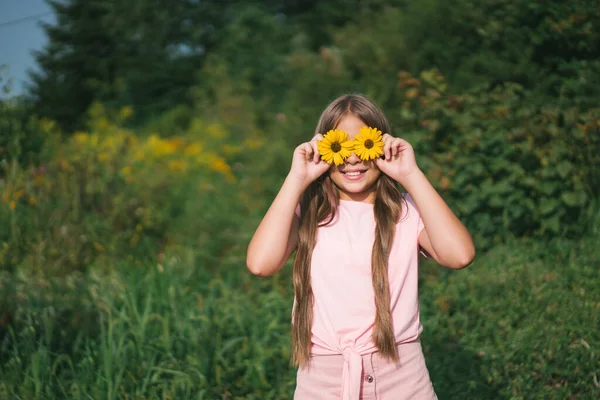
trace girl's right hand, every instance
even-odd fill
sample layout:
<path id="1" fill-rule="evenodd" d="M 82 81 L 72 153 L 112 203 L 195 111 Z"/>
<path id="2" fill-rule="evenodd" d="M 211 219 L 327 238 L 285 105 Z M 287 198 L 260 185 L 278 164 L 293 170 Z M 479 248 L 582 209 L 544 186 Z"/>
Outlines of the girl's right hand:
<path id="1" fill-rule="evenodd" d="M 289 176 L 301 182 L 306 187 L 307 187 L 330 168 L 329 164 L 321 159 L 317 146 L 318 141 L 323 139 L 323 135 L 317 133 L 310 142 L 303 143 L 294 150 L 292 164 Z"/>

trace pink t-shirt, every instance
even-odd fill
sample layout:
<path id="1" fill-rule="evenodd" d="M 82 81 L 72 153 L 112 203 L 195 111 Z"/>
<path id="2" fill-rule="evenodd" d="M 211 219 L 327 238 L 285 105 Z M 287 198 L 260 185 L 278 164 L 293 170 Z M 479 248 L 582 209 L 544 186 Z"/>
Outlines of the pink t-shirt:
<path id="1" fill-rule="evenodd" d="M 318 229 L 317 242 L 312 255 L 311 280 L 314 299 L 311 355 L 343 354 L 345 361 L 342 380 L 342 399 L 358 400 L 362 370 L 361 356 L 377 351 L 372 336 L 376 311 L 371 273 L 371 256 L 375 230 L 374 204 L 341 200 L 336 215 L 331 223 Z M 390 255 L 388 267 L 391 301 L 391 308 L 396 344 L 413 341 L 418 338 L 422 330 L 419 315 L 418 290 L 418 236 L 424 226 L 419 213 L 411 196 L 405 193 L 400 221 L 396 226 L 396 232 Z"/>

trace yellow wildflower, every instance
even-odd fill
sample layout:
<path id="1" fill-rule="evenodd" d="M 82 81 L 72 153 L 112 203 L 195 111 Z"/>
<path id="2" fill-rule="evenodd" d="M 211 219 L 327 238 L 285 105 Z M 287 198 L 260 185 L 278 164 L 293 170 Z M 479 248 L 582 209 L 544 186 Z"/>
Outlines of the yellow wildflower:
<path id="1" fill-rule="evenodd" d="M 219 157 L 215 157 L 212 161 L 211 166 L 212 169 L 225 175 L 226 177 L 230 182 L 235 180 L 235 176 L 233 174 L 229 165 L 223 159 Z"/>
<path id="2" fill-rule="evenodd" d="M 239 146 L 225 145 L 223 147 L 223 153 L 227 155 L 234 155 L 239 154 L 242 150 L 243 149 Z"/>
<path id="3" fill-rule="evenodd" d="M 169 155 L 175 153 L 177 149 L 177 145 L 173 142 L 165 140 L 159 139 L 161 138 L 155 137 L 157 138 L 152 140 L 152 152 L 155 157 L 159 157 Z"/>
<path id="4" fill-rule="evenodd" d="M 184 148 L 186 144 L 184 139 L 180 137 L 174 137 L 169 140 L 168 141 L 171 146 L 174 147 L 175 150 L 178 150 Z"/>
<path id="5" fill-rule="evenodd" d="M 126 166 L 121 169 L 121 174 L 125 176 L 126 176 L 130 175 L 132 170 L 130 166 Z"/>
<path id="6" fill-rule="evenodd" d="M 70 170 L 70 165 L 68 161 L 64 159 L 61 159 L 59 162 L 60 166 L 63 171 L 66 171 Z"/>
<path id="7" fill-rule="evenodd" d="M 413 99 L 418 96 L 419 92 L 419 89 L 413 87 L 405 91 L 405 98 L 409 99 Z"/>
<path id="8" fill-rule="evenodd" d="M 343 130 L 329 130 L 324 136 L 324 138 L 318 142 L 318 150 L 323 160 L 330 164 L 333 162 L 335 165 L 339 165 L 343 164 L 345 159 L 351 155 L 353 144 L 353 142 L 348 140 L 348 135 Z"/>
<path id="9" fill-rule="evenodd" d="M 214 123 L 209 125 L 206 129 L 210 137 L 214 138 L 215 139 L 221 139 L 227 137 L 227 132 L 223 127 L 223 126 L 219 124 Z"/>
<path id="10" fill-rule="evenodd" d="M 134 160 L 138 161 L 143 160 L 145 155 L 143 150 L 141 149 L 137 149 L 133 156 L 134 158 Z"/>
<path id="11" fill-rule="evenodd" d="M 365 126 L 360 129 L 360 133 L 354 137 L 354 152 L 362 161 L 373 160 L 381 156 L 383 152 L 384 143 L 382 139 L 382 132 L 375 128 Z"/>
<path id="12" fill-rule="evenodd" d="M 202 152 L 203 149 L 201 145 L 197 143 L 192 143 L 194 144 L 191 144 L 185 148 L 184 153 L 189 156 L 193 156 L 197 155 Z"/>
<path id="13" fill-rule="evenodd" d="M 124 120 L 128 118 L 132 115 L 133 115 L 133 110 L 131 107 L 127 106 L 123 107 L 122 107 L 119 113 L 119 117 Z"/>
<path id="14" fill-rule="evenodd" d="M 105 250 L 104 246 L 101 244 L 97 242 L 93 242 L 93 245 L 95 249 L 99 252 L 104 252 Z"/>
<path id="15" fill-rule="evenodd" d="M 16 205 L 16 201 L 14 200 L 12 200 L 9 205 L 11 211 L 13 211 L 15 209 Z"/>
<path id="16" fill-rule="evenodd" d="M 105 131 L 111 128 L 111 124 L 109 120 L 105 117 L 101 117 L 96 121 L 95 122 L 96 129 L 101 131 Z"/>
<path id="17" fill-rule="evenodd" d="M 44 118 L 43 117 L 40 121 L 40 127 L 42 132 L 47 133 L 54 131 L 55 127 L 56 127 L 56 123 L 55 121 Z"/>
<path id="18" fill-rule="evenodd" d="M 244 148 L 248 148 L 252 150 L 256 150 L 262 147 L 263 147 L 263 141 L 259 139 L 251 138 L 249 138 L 244 140 L 243 145 Z"/>
<path id="19" fill-rule="evenodd" d="M 171 171 L 175 172 L 184 171 L 186 168 L 187 170 L 187 164 L 183 161 L 170 161 L 168 165 L 168 169 Z"/>
<path id="20" fill-rule="evenodd" d="M 23 189 L 19 189 L 21 190 L 16 191 L 13 196 L 15 200 L 19 200 L 23 195 L 25 192 L 25 190 Z"/>
<path id="21" fill-rule="evenodd" d="M 137 233 L 135 234 L 134 234 L 130 240 L 130 244 L 131 246 L 135 246 L 139 243 L 140 237 L 141 236 Z"/>
<path id="22" fill-rule="evenodd" d="M 76 143 L 81 145 L 86 144 L 89 138 L 88 134 L 84 132 L 80 132 L 78 131 L 73 135 L 73 139 Z"/>

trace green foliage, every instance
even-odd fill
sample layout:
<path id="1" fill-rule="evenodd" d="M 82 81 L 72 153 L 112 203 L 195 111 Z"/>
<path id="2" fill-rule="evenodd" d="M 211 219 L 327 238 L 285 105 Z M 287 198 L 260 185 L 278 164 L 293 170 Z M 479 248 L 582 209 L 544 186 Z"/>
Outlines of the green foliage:
<path id="1" fill-rule="evenodd" d="M 249 153 L 241 154 L 241 145 L 258 151 L 263 145 L 261 139 L 250 136 L 240 143 L 232 141 L 230 132 L 222 125 L 193 119 L 185 136 L 173 136 L 165 140 L 155 134 L 142 140 L 121 126 L 133 111 L 125 107 L 112 122 L 103 107 L 96 104 L 92 109 L 89 122 L 90 132 L 79 132 L 65 140 L 56 135 L 49 136 L 45 145 L 55 147 L 52 159 L 38 169 L 24 169 L 14 163 L 7 166 L 5 179 L 0 182 L 3 195 L 0 207 L 0 243 L 0 269 L 30 271 L 46 276 L 63 275 L 74 270 L 86 271 L 91 265 L 110 269 L 113 259 L 150 260 L 177 237 L 176 246 L 196 248 L 197 256 L 217 262 L 217 253 L 205 249 L 228 249 L 236 215 L 254 205 L 245 187 L 254 181 L 247 179 L 238 183 L 231 166 L 253 156 Z M 217 200 L 219 193 L 234 184 L 239 185 L 241 202 L 235 211 Z"/>
<path id="2" fill-rule="evenodd" d="M 581 90 L 569 98 L 577 102 L 582 90 L 591 90 L 598 96 L 597 85 L 580 79 L 582 74 L 592 74 L 598 78 L 598 57 L 597 44 L 600 39 L 600 14 L 596 2 L 588 0 L 568 1 L 532 2 L 525 0 L 463 1 L 450 3 L 437 0 L 426 0 L 419 2 L 407 2 L 402 8 L 404 17 L 397 22 L 402 27 L 399 36 L 406 46 L 403 56 L 410 60 L 410 71 L 416 73 L 429 68 L 438 68 L 448 79 L 453 88 L 464 89 L 487 83 L 515 82 L 536 93 L 535 101 L 540 97 L 547 101 L 565 94 L 563 88 L 578 82 Z M 586 97 L 587 104 L 594 106 L 593 97 Z"/>
<path id="3" fill-rule="evenodd" d="M 10 397 L 55 399 L 64 398 L 190 398 L 292 399 L 296 371 L 289 365 L 290 353 L 289 321 L 293 297 L 290 264 L 276 278 L 260 280 L 251 277 L 242 264 L 243 249 L 232 251 L 240 259 L 221 263 L 219 273 L 210 272 L 214 267 L 193 257 L 192 253 L 167 252 L 141 267 L 118 263 L 114 271 L 102 274 L 92 271 L 47 279 L 0 274 L 0 305 L 11 300 L 14 321 L 11 328 L 0 332 L 0 387 Z M 423 333 L 421 339 L 433 384 L 440 399 L 500 399 L 563 398 L 596 399 L 600 393 L 594 382 L 600 358 L 595 350 L 600 344 L 600 333 L 591 327 L 600 325 L 600 288 L 595 278 L 600 262 L 596 236 L 584 240 L 544 242 L 522 240 L 497 248 L 462 272 L 451 272 L 429 263 L 422 266 L 420 286 Z"/>
<path id="4" fill-rule="evenodd" d="M 579 235 L 590 230 L 589 218 L 594 209 L 594 199 L 599 196 L 600 170 L 600 155 L 595 149 L 600 148 L 600 109 L 581 110 L 577 107 L 535 106 L 521 86 L 514 84 L 491 89 L 483 88 L 475 89 L 459 96 L 445 94 L 446 84 L 442 77 L 431 72 L 422 74 L 419 79 L 403 73 L 400 80 L 407 99 L 403 106 L 404 126 L 414 138 L 417 154 L 421 154 L 432 180 L 471 229 L 481 247 L 486 248 L 492 243 L 506 239 L 506 235 L 520 236 L 534 236 Z"/>
<path id="5" fill-rule="evenodd" d="M 87 274 L 71 274 L 63 279 L 42 279 L 12 280 L 2 276 L 0 283 L 3 304 L 10 296 L 17 299 L 15 329 L 0 334 L 3 343 L 12 343 L 11 350 L 4 347 L 0 350 L 0 383 L 7 394 L 24 398 L 94 398 L 121 399 L 198 398 L 211 399 L 232 396 L 257 399 L 272 399 L 287 396 L 292 386 L 293 372 L 289 367 L 289 292 L 266 281 L 261 284 L 251 283 L 246 275 L 244 279 L 247 290 L 243 290 L 220 278 L 216 278 L 190 260 L 183 260 L 172 254 L 166 254 L 146 272 L 124 265 L 117 269 L 129 273 Z"/>
<path id="6" fill-rule="evenodd" d="M 456 399 L 464 398 L 491 399 L 569 398 L 594 399 L 600 395 L 596 371 L 600 360 L 595 350 L 600 342 L 600 332 L 588 328 L 600 325 L 599 312 L 600 302 L 598 282 L 595 278 L 600 262 L 596 236 L 573 242 L 563 240 L 549 241 L 518 240 L 498 247 L 478 259 L 466 270 L 454 273 L 434 265 L 425 265 L 422 271 L 420 292 L 424 334 L 422 338 L 426 361 L 439 398 Z"/>
<path id="7" fill-rule="evenodd" d="M 14 161 L 18 162 L 21 166 L 27 166 L 31 164 L 38 164 L 41 160 L 42 147 L 44 140 L 44 134 L 54 130 L 54 124 L 49 121 L 39 121 L 33 114 L 33 107 L 21 97 L 11 96 L 11 81 L 6 79 L 6 72 L 4 67 L 0 65 L 0 90 L 6 98 L 0 98 L 0 165 Z"/>
<path id="8" fill-rule="evenodd" d="M 465 272 L 454 273 L 426 264 L 420 281 L 426 358 L 439 398 L 597 398 L 598 333 L 599 288 L 593 274 L 598 268 L 600 110 L 597 105 L 600 62 L 597 43 L 600 37 L 598 5 L 590 0 L 546 3 L 510 0 L 445 2 L 441 0 L 405 1 L 164 1 L 162 0 L 52 2 L 59 24 L 46 27 L 50 45 L 37 56 L 42 72 L 33 76 L 34 109 L 22 98 L 0 102 L 0 157 L 2 161 L 0 212 L 0 398 L 220 398 L 279 399 L 292 398 L 295 371 L 289 367 L 289 318 L 293 299 L 289 267 L 268 281 L 251 278 L 244 268 L 246 245 L 289 169 L 293 147 L 311 137 L 320 112 L 328 102 L 344 92 L 364 92 L 385 110 L 397 134 L 412 142 L 421 168 L 473 234 L 481 257 Z"/>
<path id="9" fill-rule="evenodd" d="M 41 116 L 57 122 L 64 131 L 71 132 L 77 127 L 81 127 L 88 108 L 94 101 L 106 101 L 115 96 L 118 73 L 118 61 L 119 54 L 115 54 L 117 39 L 109 35 L 107 28 L 107 2 L 102 0 L 74 0 L 67 2 L 47 0 L 56 14 L 57 25 L 42 24 L 49 41 L 45 49 L 34 53 L 40 72 L 30 72 L 31 80 L 30 93 L 35 100 L 35 111 Z"/>

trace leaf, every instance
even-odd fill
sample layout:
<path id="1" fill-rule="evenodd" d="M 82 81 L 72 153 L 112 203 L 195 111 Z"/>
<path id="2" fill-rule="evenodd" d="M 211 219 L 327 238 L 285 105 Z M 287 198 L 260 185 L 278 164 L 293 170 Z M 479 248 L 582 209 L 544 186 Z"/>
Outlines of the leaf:
<path id="1" fill-rule="evenodd" d="M 558 188 L 558 185 L 554 182 L 550 182 L 546 181 L 541 184 L 540 188 L 543 194 L 547 195 L 551 195 L 555 193 Z"/>
<path id="2" fill-rule="evenodd" d="M 564 203 L 569 206 L 573 207 L 577 207 L 582 206 L 587 202 L 587 194 L 581 190 L 576 192 L 566 192 L 562 193 L 561 197 Z"/>
<path id="3" fill-rule="evenodd" d="M 560 221 L 559 217 L 555 216 L 554 217 L 547 219 L 546 219 L 542 221 L 542 225 L 545 229 L 546 228 L 554 233 L 558 233 L 560 230 Z"/>
<path id="4" fill-rule="evenodd" d="M 550 214 L 557 209 L 557 208 L 560 204 L 558 200 L 555 198 L 542 198 L 540 202 L 540 205 L 539 210 L 542 215 L 545 215 Z"/>
<path id="5" fill-rule="evenodd" d="M 556 169 L 558 173 L 561 178 L 566 178 L 573 169 L 573 165 L 568 161 L 565 160 L 561 162 L 556 166 Z"/>

